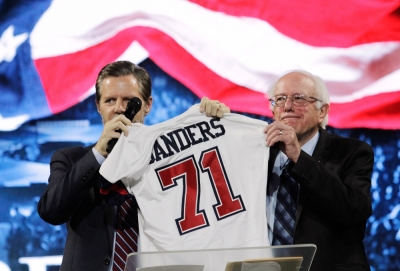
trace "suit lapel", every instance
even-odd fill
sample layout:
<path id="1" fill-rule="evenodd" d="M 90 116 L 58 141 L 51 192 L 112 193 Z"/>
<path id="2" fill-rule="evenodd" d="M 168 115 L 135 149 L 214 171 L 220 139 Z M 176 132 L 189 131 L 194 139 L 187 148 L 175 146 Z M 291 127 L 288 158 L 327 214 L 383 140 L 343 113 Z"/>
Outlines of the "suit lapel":
<path id="1" fill-rule="evenodd" d="M 327 150 L 330 145 L 329 135 L 324 129 L 320 128 L 319 131 L 320 135 L 312 156 L 314 158 L 323 165 L 325 164 L 326 158 L 328 154 Z M 277 156 L 280 150 L 279 150 L 279 146 L 275 145 L 270 148 L 270 155 L 268 165 L 268 176 L 272 176 L 272 170 Z M 306 198 L 304 193 L 301 193 L 301 186 L 300 189 L 300 194 L 296 214 L 296 220 L 295 227 L 297 226 L 299 218 L 300 218 L 304 204 Z M 296 232 L 296 227 L 295 230 Z"/>
<path id="2" fill-rule="evenodd" d="M 322 165 L 324 165 L 326 160 L 327 154 L 327 149 L 330 145 L 330 142 L 329 135 L 324 129 L 320 128 L 319 131 L 320 135 L 318 141 L 312 155 L 313 159 L 314 158 Z M 297 226 L 304 204 L 306 197 L 304 193 L 301 193 L 301 186 L 300 189 L 300 193 L 296 214 L 296 220 L 295 227 Z"/>
<path id="3" fill-rule="evenodd" d="M 113 251 L 114 241 L 114 236 L 116 221 L 117 206 L 113 205 L 109 205 L 103 198 L 100 194 L 100 186 L 101 178 L 105 179 L 99 173 L 99 178 L 97 183 L 94 186 L 94 188 L 100 196 L 102 200 L 102 204 L 104 212 L 104 223 L 106 224 L 107 228 L 108 238 L 109 242 L 109 246 Z M 96 145 L 94 144 L 87 147 L 85 148 L 89 150 L 90 150 Z"/>
<path id="4" fill-rule="evenodd" d="M 323 164 L 325 164 L 325 162 L 327 154 L 327 150 L 330 145 L 330 140 L 329 135 L 324 129 L 320 128 L 319 130 L 320 136 L 316 146 L 312 155 L 313 159 L 314 158 L 319 162 Z"/>
<path id="5" fill-rule="evenodd" d="M 108 204 L 102 197 L 102 202 L 104 213 L 104 217 L 105 221 L 103 222 L 107 225 L 107 229 L 109 242 L 111 249 L 113 249 L 114 240 L 114 236 L 116 221 L 117 206 L 116 205 L 112 205 Z M 101 178 L 103 178 L 100 174 L 99 178 Z M 99 179 L 99 183 L 102 181 Z M 101 187 L 97 188 L 100 189 L 100 188 Z"/>
<path id="6" fill-rule="evenodd" d="M 276 146 L 278 145 L 274 145 L 270 147 L 270 154 L 268 162 L 268 176 L 272 176 L 272 172 L 274 165 L 275 161 L 280 150 L 278 149 L 280 148 Z M 268 196 L 268 191 L 269 185 L 267 185 L 267 194 Z"/>
<path id="7" fill-rule="evenodd" d="M 113 249 L 114 239 L 114 231 L 116 223 L 116 220 L 117 206 L 112 205 L 108 205 L 104 200 L 103 203 L 103 204 L 105 216 L 105 222 L 107 226 L 108 236 L 109 242 L 111 249 Z"/>

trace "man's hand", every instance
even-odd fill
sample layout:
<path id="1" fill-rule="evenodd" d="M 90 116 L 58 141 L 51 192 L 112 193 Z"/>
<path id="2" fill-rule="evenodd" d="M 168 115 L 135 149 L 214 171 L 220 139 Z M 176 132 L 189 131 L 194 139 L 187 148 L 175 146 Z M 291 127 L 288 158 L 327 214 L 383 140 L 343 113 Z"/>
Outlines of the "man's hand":
<path id="1" fill-rule="evenodd" d="M 200 111 L 201 113 L 205 112 L 205 114 L 209 117 L 219 117 L 219 118 L 223 117 L 224 112 L 225 113 L 230 113 L 230 108 L 225 105 L 225 104 L 215 100 L 211 100 L 206 97 L 203 97 L 200 104 Z"/>
<path id="2" fill-rule="evenodd" d="M 108 142 L 113 138 L 118 138 L 121 136 L 121 132 L 117 132 L 119 131 L 123 132 L 125 136 L 127 136 L 129 132 L 127 126 L 128 126 L 132 125 L 131 121 L 123 115 L 121 115 L 123 114 L 119 115 L 113 119 L 105 123 L 104 127 L 101 135 L 95 146 L 95 149 L 104 157 L 105 157 L 109 154 L 106 150 L 108 146 Z"/>
<path id="3" fill-rule="evenodd" d="M 266 143 L 269 147 L 277 143 L 279 144 L 279 147 L 282 152 L 285 153 L 288 158 L 295 163 L 296 163 L 300 155 L 301 149 L 300 143 L 298 141 L 295 131 L 292 127 L 285 124 L 281 122 L 276 121 L 264 128 L 264 132 L 266 135 Z"/>

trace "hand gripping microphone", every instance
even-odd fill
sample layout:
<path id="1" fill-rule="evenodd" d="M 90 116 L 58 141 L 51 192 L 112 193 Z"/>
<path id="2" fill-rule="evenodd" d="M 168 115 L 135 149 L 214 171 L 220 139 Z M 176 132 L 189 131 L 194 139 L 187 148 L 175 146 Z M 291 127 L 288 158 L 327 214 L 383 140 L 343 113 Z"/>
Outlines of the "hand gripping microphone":
<path id="1" fill-rule="evenodd" d="M 135 115 L 140 111 L 142 103 L 139 97 L 134 97 L 128 101 L 127 107 L 124 113 L 125 117 L 132 121 Z M 110 153 L 118 140 L 118 138 L 112 138 L 108 143 L 108 145 L 106 150 L 109 154 Z M 121 130 L 115 130 L 120 133 L 121 133 Z"/>

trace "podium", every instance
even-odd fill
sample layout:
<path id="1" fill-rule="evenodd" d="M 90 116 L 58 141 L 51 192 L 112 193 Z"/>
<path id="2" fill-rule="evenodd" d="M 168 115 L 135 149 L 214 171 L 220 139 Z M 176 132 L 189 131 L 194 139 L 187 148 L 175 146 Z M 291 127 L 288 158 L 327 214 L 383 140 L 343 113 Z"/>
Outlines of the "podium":
<path id="1" fill-rule="evenodd" d="M 305 244 L 303 245 L 274 246 L 241 248 L 219 249 L 195 250 L 177 251 L 155 252 L 142 252 L 129 254 L 127 260 L 125 271 L 222 271 L 262 270 L 275 271 L 309 271 L 316 250 L 316 246 L 312 244 Z M 253 270 L 250 266 L 254 266 Z M 263 264 L 266 266 L 264 269 Z"/>

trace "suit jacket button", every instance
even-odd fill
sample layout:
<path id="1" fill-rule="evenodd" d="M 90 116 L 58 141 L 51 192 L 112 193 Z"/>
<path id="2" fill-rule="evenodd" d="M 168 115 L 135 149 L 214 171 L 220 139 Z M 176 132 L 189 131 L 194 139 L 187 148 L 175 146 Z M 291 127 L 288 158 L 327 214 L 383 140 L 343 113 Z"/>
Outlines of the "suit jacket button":
<path id="1" fill-rule="evenodd" d="M 111 264 L 110 263 L 110 259 L 106 258 L 104 260 L 104 264 L 107 265 Z"/>

